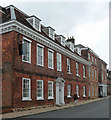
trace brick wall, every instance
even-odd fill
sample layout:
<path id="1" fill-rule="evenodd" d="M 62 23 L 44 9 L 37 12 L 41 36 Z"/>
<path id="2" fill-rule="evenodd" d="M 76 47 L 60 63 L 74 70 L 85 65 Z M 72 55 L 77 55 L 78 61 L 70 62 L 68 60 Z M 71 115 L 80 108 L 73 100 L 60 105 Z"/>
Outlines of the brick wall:
<path id="1" fill-rule="evenodd" d="M 83 78 L 83 64 L 79 63 L 79 73 L 80 77 L 76 76 L 76 61 L 75 61 L 71 59 L 71 74 L 68 74 L 67 71 L 67 57 L 62 54 L 62 72 L 61 72 L 57 71 L 57 66 L 56 51 L 54 51 L 54 70 L 48 68 L 48 49 L 45 45 L 44 48 L 44 67 L 41 67 L 37 65 L 37 42 L 32 40 L 31 45 L 31 65 L 30 63 L 22 62 L 22 55 L 19 55 L 19 47 L 17 43 L 17 33 L 15 32 L 9 32 L 11 33 L 4 34 L 3 37 L 3 50 L 2 48 L 3 54 L 3 67 L 4 65 L 3 72 L 3 104 L 4 108 L 12 108 L 34 106 L 42 105 L 47 104 L 55 104 L 55 81 L 59 76 L 60 78 L 62 73 L 63 73 L 63 76 L 62 76 L 66 82 L 65 81 L 64 95 L 65 103 L 73 101 L 73 97 L 71 98 L 67 98 L 67 84 L 71 83 L 71 91 L 72 96 L 75 92 L 76 90 L 76 85 L 79 84 L 80 88 L 79 93 L 80 91 L 80 100 L 83 99 L 88 99 L 88 86 L 89 82 L 88 73 L 88 68 L 89 67 L 85 66 L 86 70 L 86 78 Z M 30 78 L 31 80 L 31 96 L 32 100 L 30 101 L 22 101 L 22 78 Z M 36 100 L 37 86 L 36 84 L 37 80 L 37 79 L 44 80 L 44 100 Z M 52 100 L 48 100 L 48 81 L 53 81 L 54 83 L 54 99 Z M 83 98 L 83 88 L 84 84 L 86 87 L 86 96 L 87 97 Z M 22 42 L 22 35 L 20 35 L 20 39 Z"/>

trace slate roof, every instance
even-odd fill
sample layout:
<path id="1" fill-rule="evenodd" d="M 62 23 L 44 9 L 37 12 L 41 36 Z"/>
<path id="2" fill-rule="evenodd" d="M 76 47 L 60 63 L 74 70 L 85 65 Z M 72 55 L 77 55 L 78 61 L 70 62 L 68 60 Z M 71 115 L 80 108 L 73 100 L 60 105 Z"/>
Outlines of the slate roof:
<path id="1" fill-rule="evenodd" d="M 56 40 L 51 39 L 42 29 L 42 28 L 46 26 L 42 25 L 41 24 L 41 32 L 35 29 L 26 19 L 32 16 L 29 16 L 25 13 L 20 10 L 14 6 L 12 5 L 6 7 L 5 8 L 1 7 L 3 12 L 6 13 L 1 16 L 2 18 L 2 23 L 4 23 L 10 21 L 11 21 L 11 17 L 10 6 L 14 7 L 15 14 L 16 18 L 16 22 L 17 21 L 31 29 L 35 31 L 49 39 L 55 42 L 59 45 L 63 47 L 73 53 L 83 58 L 84 58 L 84 56 L 80 56 L 75 50 L 74 52 L 70 50 L 67 46 L 64 46 L 59 42 L 55 39 Z M 70 39 L 65 40 L 68 41 L 72 41 L 73 44 L 75 40 L 74 38 L 70 38 Z"/>

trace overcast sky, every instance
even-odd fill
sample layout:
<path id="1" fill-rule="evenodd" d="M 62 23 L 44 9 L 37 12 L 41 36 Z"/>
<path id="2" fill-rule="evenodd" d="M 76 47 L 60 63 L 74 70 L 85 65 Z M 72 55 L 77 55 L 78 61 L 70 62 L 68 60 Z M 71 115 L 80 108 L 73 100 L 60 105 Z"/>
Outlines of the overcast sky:
<path id="1" fill-rule="evenodd" d="M 21 0 L 25 2 L 14 2 L 10 0 L 6 1 L 5 0 L 1 0 L 0 6 L 1 5 L 4 7 L 9 5 L 12 4 L 24 12 L 29 15 L 34 15 L 41 19 L 41 23 L 45 25 L 46 26 L 50 26 L 55 29 L 55 33 L 60 34 L 61 34 L 67 38 L 67 37 L 74 36 L 76 45 L 77 44 L 81 44 L 87 47 L 89 47 L 98 54 L 100 58 L 104 60 L 108 65 L 109 63 L 109 2 L 100 2 L 100 0 L 97 2 L 92 2 L 95 0 L 88 0 L 80 2 L 80 0 L 78 0 L 71 2 L 67 2 L 63 0 L 60 1 L 62 2 L 57 2 L 57 0 L 54 1 L 56 2 L 48 2 L 50 1 L 43 2 L 46 0 L 42 0 L 42 2 L 40 2 L 33 0 L 26 2 L 23 0 Z M 69 0 L 71 1 L 73 0 Z"/>

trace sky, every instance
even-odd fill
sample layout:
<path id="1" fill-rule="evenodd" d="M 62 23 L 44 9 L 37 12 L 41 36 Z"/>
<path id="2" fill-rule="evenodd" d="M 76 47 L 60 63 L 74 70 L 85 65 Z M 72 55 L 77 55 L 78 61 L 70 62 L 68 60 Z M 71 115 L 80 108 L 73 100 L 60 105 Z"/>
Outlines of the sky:
<path id="1" fill-rule="evenodd" d="M 108 64 L 108 69 L 109 67 L 109 1 L 105 0 L 79 0 L 53 0 L 53 2 L 50 0 L 30 0 L 32 1 L 26 0 L 22 0 L 18 2 L 18 0 L 0 0 L 0 5 L 4 7 L 5 7 L 11 4 L 15 6 L 30 16 L 33 15 L 34 15 L 41 19 L 41 24 L 45 25 L 46 26 L 50 26 L 55 29 L 55 33 L 65 36 L 66 38 L 69 37 L 74 36 L 75 40 L 75 44 L 81 44 L 92 49 L 92 50 L 98 54 L 98 56 L 102 59 Z"/>

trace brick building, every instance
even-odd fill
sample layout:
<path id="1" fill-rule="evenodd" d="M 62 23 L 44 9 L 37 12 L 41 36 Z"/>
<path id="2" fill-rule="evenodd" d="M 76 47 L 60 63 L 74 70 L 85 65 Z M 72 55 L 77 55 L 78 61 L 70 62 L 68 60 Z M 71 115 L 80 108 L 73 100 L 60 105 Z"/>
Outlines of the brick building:
<path id="1" fill-rule="evenodd" d="M 107 65 L 104 61 L 99 58 L 98 62 L 98 66 L 99 70 L 98 73 L 98 84 L 99 90 L 98 88 L 99 92 L 99 96 L 101 97 L 104 96 L 102 97 L 106 96 L 107 96 L 107 81 L 108 83 L 107 76 Z"/>
<path id="2" fill-rule="evenodd" d="M 107 70 L 107 82 L 108 80 L 107 85 L 107 94 L 110 95 L 111 95 L 111 71 Z"/>
<path id="3" fill-rule="evenodd" d="M 97 87 L 98 79 L 98 72 L 97 65 L 98 57 L 91 49 L 87 48 L 78 48 L 79 52 L 77 51 L 77 47 L 75 44 L 75 39 L 72 37 L 65 40 L 65 36 L 56 34 L 54 29 L 49 26 L 45 26 L 41 24 L 41 20 L 35 16 L 28 16 L 26 13 L 11 5 L 1 9 L 0 13 L 2 19 L 2 23 L 0 25 L 3 29 L 0 29 L 0 37 L 2 37 L 2 53 L 1 51 L 2 59 L 2 101 L 2 107 L 3 113 L 12 111 L 13 109 L 18 108 L 31 107 L 43 105 L 56 105 L 68 103 L 73 101 L 73 96 L 76 90 L 79 99 L 82 100 L 82 99 L 95 98 L 98 96 L 98 85 Z M 91 58 L 89 60 L 89 52 Z M 92 73 L 94 78 L 92 80 Z M 93 60 L 92 58 L 93 55 Z"/>
<path id="4" fill-rule="evenodd" d="M 80 44 L 75 46 L 76 52 L 77 50 L 79 54 L 83 56 L 86 60 L 90 62 L 91 64 L 88 68 L 88 75 L 89 79 L 88 83 L 89 91 L 89 97 L 92 98 L 98 97 L 98 60 L 99 56 L 92 50 L 91 49 Z"/>

